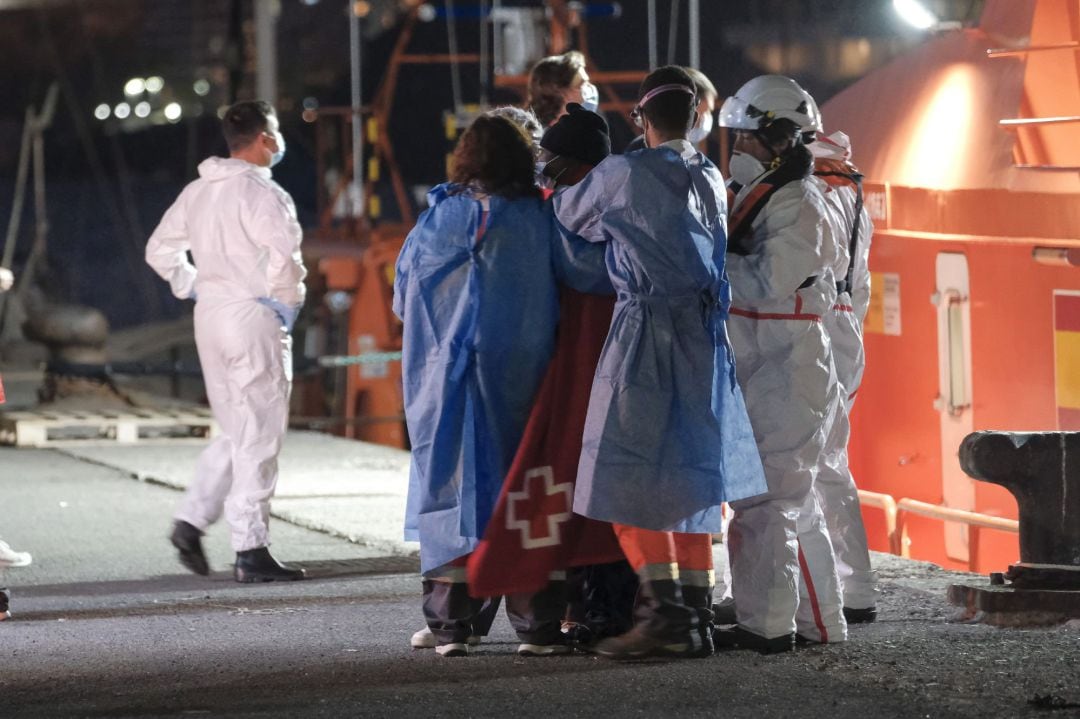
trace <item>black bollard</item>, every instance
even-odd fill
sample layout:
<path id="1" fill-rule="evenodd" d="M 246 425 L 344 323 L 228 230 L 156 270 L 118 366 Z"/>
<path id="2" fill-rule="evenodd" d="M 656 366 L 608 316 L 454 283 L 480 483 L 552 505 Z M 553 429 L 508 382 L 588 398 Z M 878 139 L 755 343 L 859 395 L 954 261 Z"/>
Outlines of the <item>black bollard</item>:
<path id="1" fill-rule="evenodd" d="M 1006 577 L 1018 586 L 1080 589 L 1080 432 L 1017 433 L 984 431 L 971 434 L 962 442 L 959 452 L 961 467 L 974 478 L 1003 486 L 1013 494 L 1018 504 L 1020 532 L 1020 564 L 1012 567 Z"/>
<path id="2" fill-rule="evenodd" d="M 1010 566 L 1006 573 L 991 573 L 990 587 L 954 585 L 948 589 L 951 603 L 966 608 L 971 616 L 981 614 L 990 623 L 1018 625 L 1055 623 L 1080 616 L 1080 432 L 1012 432 L 982 431 L 970 434 L 962 443 L 959 452 L 961 467 L 973 478 L 1003 486 L 1013 494 L 1019 507 L 1020 562 Z"/>

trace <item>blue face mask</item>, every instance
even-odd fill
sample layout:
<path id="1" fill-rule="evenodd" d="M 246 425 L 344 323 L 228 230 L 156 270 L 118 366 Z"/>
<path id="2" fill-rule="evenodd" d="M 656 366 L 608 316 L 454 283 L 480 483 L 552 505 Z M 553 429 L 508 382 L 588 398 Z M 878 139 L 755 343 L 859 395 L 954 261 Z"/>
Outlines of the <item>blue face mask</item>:
<path id="1" fill-rule="evenodd" d="M 271 168 L 277 165 L 284 158 L 286 147 L 284 139 L 279 130 L 273 134 L 278 150 L 272 154 L 270 165 Z"/>

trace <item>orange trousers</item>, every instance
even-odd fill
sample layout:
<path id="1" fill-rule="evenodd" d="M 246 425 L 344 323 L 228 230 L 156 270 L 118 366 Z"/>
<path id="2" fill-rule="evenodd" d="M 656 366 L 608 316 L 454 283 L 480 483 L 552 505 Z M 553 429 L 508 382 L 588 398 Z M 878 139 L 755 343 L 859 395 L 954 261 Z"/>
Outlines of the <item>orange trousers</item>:
<path id="1" fill-rule="evenodd" d="M 715 584 L 712 548 L 712 536 L 708 534 L 693 534 L 655 531 L 613 523 L 613 528 L 620 545 L 630 565 L 644 581 L 672 579 L 677 579 L 685 586 L 711 587 Z"/>

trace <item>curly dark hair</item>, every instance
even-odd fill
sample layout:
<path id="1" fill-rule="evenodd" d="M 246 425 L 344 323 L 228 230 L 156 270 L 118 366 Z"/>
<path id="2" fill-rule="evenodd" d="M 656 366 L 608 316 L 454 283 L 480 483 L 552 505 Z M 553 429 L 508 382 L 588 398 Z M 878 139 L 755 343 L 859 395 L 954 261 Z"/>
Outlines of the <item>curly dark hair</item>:
<path id="1" fill-rule="evenodd" d="M 472 188 L 488 194 L 514 199 L 539 194 L 534 182 L 535 163 L 530 139 L 517 124 L 503 117 L 482 115 L 476 118 L 459 140 L 453 153 L 449 180 L 462 188 Z"/>
<path id="2" fill-rule="evenodd" d="M 544 127 L 549 126 L 559 115 L 565 104 L 564 92 L 569 90 L 574 80 L 585 67 L 585 59 L 583 53 L 576 51 L 569 51 L 560 55 L 549 56 L 538 61 L 531 70 L 529 75 L 527 104 L 536 115 Z"/>

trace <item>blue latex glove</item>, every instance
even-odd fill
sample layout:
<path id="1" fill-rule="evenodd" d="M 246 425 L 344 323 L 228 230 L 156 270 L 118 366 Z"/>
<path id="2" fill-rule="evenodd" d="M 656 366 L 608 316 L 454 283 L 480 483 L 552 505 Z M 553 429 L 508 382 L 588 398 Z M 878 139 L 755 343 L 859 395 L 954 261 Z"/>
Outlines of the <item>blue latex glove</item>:
<path id="1" fill-rule="evenodd" d="M 278 316 L 286 330 L 291 332 L 296 320 L 300 307 L 298 306 L 290 306 L 268 297 L 257 298 L 259 303 L 272 309 Z"/>

